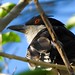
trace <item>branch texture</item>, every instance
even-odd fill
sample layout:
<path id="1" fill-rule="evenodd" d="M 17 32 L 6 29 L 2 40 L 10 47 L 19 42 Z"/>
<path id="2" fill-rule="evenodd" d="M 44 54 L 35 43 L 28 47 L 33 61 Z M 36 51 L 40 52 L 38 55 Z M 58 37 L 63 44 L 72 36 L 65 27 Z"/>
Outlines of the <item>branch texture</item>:
<path id="1" fill-rule="evenodd" d="M 13 19 L 17 17 L 24 8 L 30 1 L 31 0 L 20 0 L 18 4 L 7 14 L 4 18 L 0 20 L 0 32 L 10 23 Z"/>
<path id="2" fill-rule="evenodd" d="M 36 6 L 36 7 L 40 14 L 42 19 L 44 22 L 49 32 L 50 36 L 51 36 L 56 48 L 57 48 L 58 51 L 61 57 L 67 68 L 70 74 L 70 75 L 74 75 L 74 72 L 72 68 L 66 55 L 63 48 L 62 47 L 55 33 L 51 24 L 47 18 L 45 14 L 38 1 L 39 0 L 34 0 L 34 2 Z"/>
<path id="3" fill-rule="evenodd" d="M 10 59 L 14 59 L 19 60 L 25 62 L 32 63 L 36 65 L 38 65 L 49 68 L 51 67 L 55 69 L 66 70 L 67 70 L 66 66 L 64 65 L 52 64 L 40 61 L 37 61 L 26 58 L 14 55 L 8 54 L 1 52 L 0 51 L 0 56 L 5 57 Z M 75 71 L 75 67 L 73 66 L 72 67 Z"/>

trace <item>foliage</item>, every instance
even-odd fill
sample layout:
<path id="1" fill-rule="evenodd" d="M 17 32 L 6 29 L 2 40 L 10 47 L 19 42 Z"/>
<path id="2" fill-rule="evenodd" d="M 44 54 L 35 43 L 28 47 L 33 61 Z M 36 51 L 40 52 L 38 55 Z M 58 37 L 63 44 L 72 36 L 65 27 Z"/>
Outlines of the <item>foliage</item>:
<path id="1" fill-rule="evenodd" d="M 32 70 L 34 71 L 30 71 L 22 72 L 16 75 L 54 75 L 51 71 L 41 70 Z"/>
<path id="2" fill-rule="evenodd" d="M 70 29 L 74 27 L 75 27 L 75 15 L 73 16 L 69 19 L 67 23 L 66 28 Z"/>
<path id="3" fill-rule="evenodd" d="M 12 32 L 7 32 L 9 33 L 2 34 L 2 44 L 5 44 L 9 42 L 20 42 L 20 38 L 16 33 Z"/>
<path id="4" fill-rule="evenodd" d="M 0 56 L 0 61 L 3 61 L 3 57 Z"/>
<path id="5" fill-rule="evenodd" d="M 0 18 L 2 18 L 8 14 L 9 11 L 10 13 L 10 10 L 16 5 L 13 3 L 4 3 L 4 4 L 0 6 Z"/>

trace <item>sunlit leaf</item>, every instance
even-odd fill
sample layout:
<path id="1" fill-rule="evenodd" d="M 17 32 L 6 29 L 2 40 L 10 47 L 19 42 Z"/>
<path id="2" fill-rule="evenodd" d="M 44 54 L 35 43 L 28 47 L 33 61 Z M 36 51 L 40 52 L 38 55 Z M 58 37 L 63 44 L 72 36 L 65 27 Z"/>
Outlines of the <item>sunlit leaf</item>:
<path id="1" fill-rule="evenodd" d="M 71 17 L 68 21 L 66 25 L 66 28 L 70 29 L 74 27 L 75 27 L 75 16 L 74 16 L 72 17 Z"/>
<path id="2" fill-rule="evenodd" d="M 7 15 L 10 11 L 16 4 L 8 2 L 3 4 L 0 6 L 0 18 L 2 18 Z"/>
<path id="3" fill-rule="evenodd" d="M 30 71 L 22 72 L 18 74 L 15 75 L 54 75 L 51 71 L 41 70 L 33 70 L 35 71 Z"/>
<path id="4" fill-rule="evenodd" d="M 2 44 L 5 44 L 9 42 L 20 42 L 20 38 L 16 33 L 12 32 L 7 32 L 9 33 L 2 34 Z"/>
<path id="5" fill-rule="evenodd" d="M 4 60 L 2 56 L 0 56 L 0 61 L 3 61 Z"/>

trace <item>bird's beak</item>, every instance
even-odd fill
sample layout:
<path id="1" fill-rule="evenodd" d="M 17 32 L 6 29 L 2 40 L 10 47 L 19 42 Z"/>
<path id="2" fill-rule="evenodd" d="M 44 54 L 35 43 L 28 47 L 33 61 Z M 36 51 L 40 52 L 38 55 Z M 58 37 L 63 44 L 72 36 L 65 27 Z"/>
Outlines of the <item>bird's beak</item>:
<path id="1" fill-rule="evenodd" d="M 12 25 L 14 26 L 10 26 L 7 28 L 13 30 L 24 33 L 25 31 L 25 25 Z"/>

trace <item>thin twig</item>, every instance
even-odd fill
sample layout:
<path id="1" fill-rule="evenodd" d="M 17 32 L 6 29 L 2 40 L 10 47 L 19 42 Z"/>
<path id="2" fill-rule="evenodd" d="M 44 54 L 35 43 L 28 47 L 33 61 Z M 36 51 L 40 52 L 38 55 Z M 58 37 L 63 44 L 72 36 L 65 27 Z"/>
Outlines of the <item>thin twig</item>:
<path id="1" fill-rule="evenodd" d="M 26 58 L 14 55 L 8 54 L 1 52 L 0 51 L 0 56 L 5 57 L 10 59 L 14 59 L 19 60 L 25 62 L 32 63 L 36 65 L 38 65 L 49 68 L 51 67 L 57 69 L 63 70 L 67 70 L 66 66 L 64 65 L 53 64 L 51 63 L 52 64 L 40 61 L 37 61 Z M 75 71 L 75 66 L 73 66 L 72 67 Z"/>
<path id="2" fill-rule="evenodd" d="M 66 66 L 68 70 L 70 75 L 74 75 L 74 73 L 73 68 L 72 68 L 66 55 L 63 48 L 62 47 L 56 35 L 50 22 L 47 18 L 45 14 L 38 1 L 39 0 L 34 0 L 34 4 L 35 2 L 36 7 L 40 14 L 42 19 L 44 22 L 49 32 L 50 36 L 51 36 L 56 48 L 57 48 L 58 51 L 62 59 Z"/>
<path id="3" fill-rule="evenodd" d="M 31 0 L 19 0 L 19 3 L 7 14 L 4 18 L 0 19 L 0 32 L 10 23 L 13 19 L 17 17 L 24 8 Z"/>

